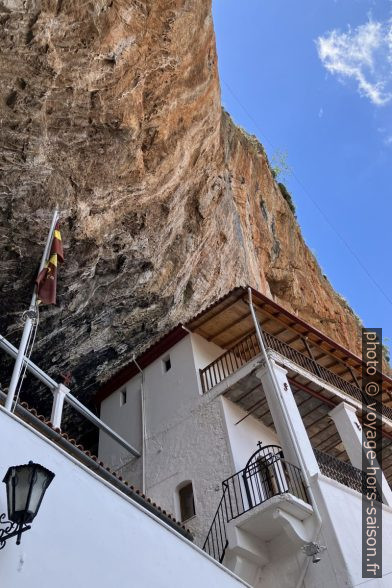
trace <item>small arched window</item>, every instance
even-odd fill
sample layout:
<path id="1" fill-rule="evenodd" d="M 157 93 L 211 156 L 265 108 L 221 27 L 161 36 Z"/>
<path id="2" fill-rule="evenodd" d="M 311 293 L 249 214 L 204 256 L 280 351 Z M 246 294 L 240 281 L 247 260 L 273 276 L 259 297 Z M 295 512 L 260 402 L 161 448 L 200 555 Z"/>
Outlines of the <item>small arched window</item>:
<path id="1" fill-rule="evenodd" d="M 195 510 L 194 496 L 192 482 L 188 481 L 181 486 L 178 491 L 179 502 L 181 521 L 184 522 L 196 515 Z"/>

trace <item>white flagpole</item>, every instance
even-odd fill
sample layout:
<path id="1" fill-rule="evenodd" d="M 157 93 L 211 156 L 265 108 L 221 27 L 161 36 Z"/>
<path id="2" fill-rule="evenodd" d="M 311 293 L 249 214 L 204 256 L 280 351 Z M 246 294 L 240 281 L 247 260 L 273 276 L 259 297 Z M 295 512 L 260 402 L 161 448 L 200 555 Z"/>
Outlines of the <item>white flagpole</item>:
<path id="1" fill-rule="evenodd" d="M 25 323 L 19 348 L 16 358 L 11 380 L 5 404 L 5 409 L 11 412 L 16 390 L 18 384 L 23 363 L 25 359 L 25 353 L 33 323 L 33 321 L 36 317 L 36 302 L 37 296 L 36 287 L 35 285 L 30 305 Z M 58 207 L 56 206 L 53 216 L 51 225 L 44 251 L 41 260 L 38 275 L 44 267 L 49 255 L 55 227 L 59 217 Z"/>

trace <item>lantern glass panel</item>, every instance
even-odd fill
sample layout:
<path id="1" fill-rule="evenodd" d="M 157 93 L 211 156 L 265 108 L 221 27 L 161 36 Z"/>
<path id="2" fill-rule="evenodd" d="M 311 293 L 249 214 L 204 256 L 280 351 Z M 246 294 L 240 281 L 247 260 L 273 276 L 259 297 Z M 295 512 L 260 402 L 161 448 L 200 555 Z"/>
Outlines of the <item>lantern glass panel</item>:
<path id="1" fill-rule="evenodd" d="M 20 522 L 22 521 L 27 506 L 32 479 L 33 471 L 32 467 L 28 465 L 16 467 L 11 478 L 11 485 L 15 484 L 15 506 L 12 520 L 15 522 Z M 25 522 L 29 522 L 27 519 Z"/>
<path id="2" fill-rule="evenodd" d="M 44 469 L 40 467 L 36 469 L 34 477 L 32 490 L 28 508 L 29 514 L 30 512 L 33 519 L 37 513 L 43 497 L 45 493 L 46 489 L 50 482 L 53 477 L 51 473 Z M 48 473 L 51 476 L 48 480 Z"/>

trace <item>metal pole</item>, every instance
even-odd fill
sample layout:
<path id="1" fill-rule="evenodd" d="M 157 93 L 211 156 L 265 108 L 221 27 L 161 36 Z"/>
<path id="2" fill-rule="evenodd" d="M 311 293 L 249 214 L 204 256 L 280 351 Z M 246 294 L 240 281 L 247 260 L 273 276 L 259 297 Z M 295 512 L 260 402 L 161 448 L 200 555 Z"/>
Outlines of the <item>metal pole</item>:
<path id="1" fill-rule="evenodd" d="M 147 432 L 146 425 L 145 402 L 144 375 L 144 372 L 136 360 L 135 356 L 133 356 L 133 361 L 139 371 L 141 375 L 141 390 L 140 388 L 141 396 L 141 401 L 142 423 L 142 492 L 146 494 L 146 446 Z"/>
<path id="2" fill-rule="evenodd" d="M 248 291 L 249 305 L 258 340 L 266 365 L 271 381 L 276 393 L 286 426 L 288 430 L 294 450 L 304 477 L 305 485 L 312 505 L 316 520 L 316 529 L 314 532 L 314 541 L 316 541 L 322 527 L 322 519 L 309 479 L 306 464 L 303 458 L 301 450 L 299 448 L 295 432 L 292 427 L 291 421 L 289 417 L 285 403 L 283 399 L 278 381 L 274 371 L 271 366 L 270 359 L 265 346 L 263 337 L 259 323 L 254 308 L 253 303 L 252 290 L 248 286 Z M 306 558 L 305 565 L 301 571 L 300 576 L 295 588 L 302 588 L 310 558 Z"/>
<path id="3" fill-rule="evenodd" d="M 136 457 L 140 457 L 141 455 L 139 451 L 132 446 L 125 440 L 121 436 L 116 433 L 107 425 L 99 418 L 95 415 L 74 396 L 70 392 L 66 392 L 65 397 L 65 401 L 91 422 L 96 425 L 100 429 L 116 441 L 123 447 Z"/>
<path id="4" fill-rule="evenodd" d="M 46 386 L 52 391 L 58 387 L 58 383 L 54 380 L 29 359 L 25 355 L 24 360 L 22 364 L 27 366 L 27 370 L 32 374 Z M 0 347 L 8 354 L 15 359 L 17 357 L 18 351 L 16 347 L 15 347 L 0 334 Z"/>
<path id="5" fill-rule="evenodd" d="M 36 317 L 36 301 L 37 297 L 36 288 L 35 285 L 30 305 L 25 323 L 19 348 L 14 367 L 5 405 L 6 410 L 11 412 L 17 386 L 19 381 L 22 365 L 24 361 L 26 349 L 35 317 Z M 43 269 L 47 260 L 49 254 L 55 227 L 59 217 L 58 207 L 54 211 L 51 225 L 39 268 L 39 272 Z"/>

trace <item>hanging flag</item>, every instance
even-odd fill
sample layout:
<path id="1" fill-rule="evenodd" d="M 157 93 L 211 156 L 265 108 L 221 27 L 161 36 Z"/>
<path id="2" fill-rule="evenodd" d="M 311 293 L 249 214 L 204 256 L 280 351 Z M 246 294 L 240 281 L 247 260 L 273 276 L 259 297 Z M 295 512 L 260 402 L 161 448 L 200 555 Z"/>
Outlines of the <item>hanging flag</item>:
<path id="1" fill-rule="evenodd" d="M 58 221 L 55 227 L 54 233 L 51 250 L 51 255 L 53 254 L 57 254 L 59 261 L 64 262 L 64 257 L 62 241 L 61 234 L 59 228 L 59 224 Z"/>
<path id="2" fill-rule="evenodd" d="M 54 231 L 49 259 L 44 267 L 39 274 L 36 281 L 37 291 L 37 300 L 38 304 L 56 304 L 57 275 L 57 268 L 58 262 L 64 262 L 64 256 L 61 236 L 59 228 L 59 223 L 57 223 Z"/>

